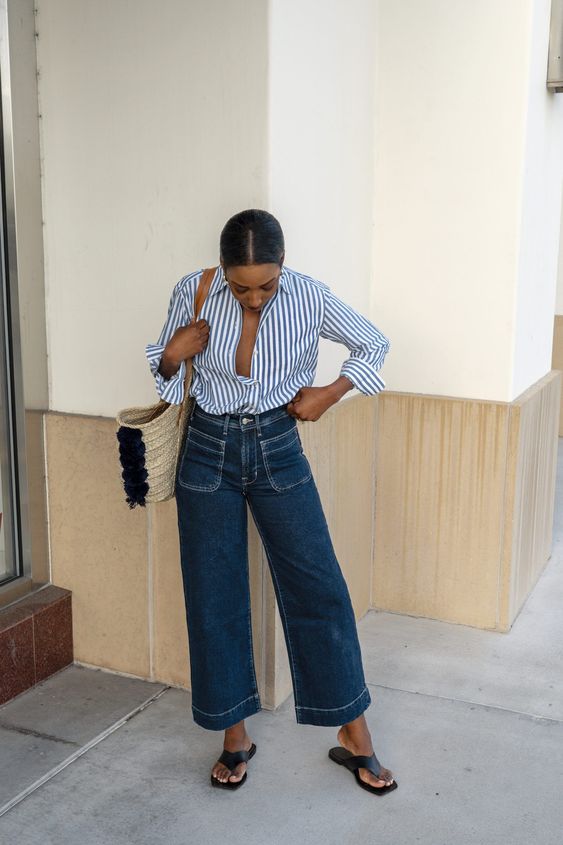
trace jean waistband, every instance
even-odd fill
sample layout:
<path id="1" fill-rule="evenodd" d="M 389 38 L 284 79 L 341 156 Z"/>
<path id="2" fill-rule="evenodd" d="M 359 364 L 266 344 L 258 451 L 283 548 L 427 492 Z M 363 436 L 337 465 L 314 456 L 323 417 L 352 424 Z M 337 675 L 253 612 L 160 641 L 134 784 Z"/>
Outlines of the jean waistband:
<path id="1" fill-rule="evenodd" d="M 288 413 L 286 404 L 258 413 L 233 413 L 213 414 L 206 411 L 195 402 L 191 417 L 200 418 L 214 423 L 222 427 L 225 432 L 229 428 L 239 429 L 256 427 L 259 429 L 280 419 L 286 417 L 292 419 L 291 415 Z"/>

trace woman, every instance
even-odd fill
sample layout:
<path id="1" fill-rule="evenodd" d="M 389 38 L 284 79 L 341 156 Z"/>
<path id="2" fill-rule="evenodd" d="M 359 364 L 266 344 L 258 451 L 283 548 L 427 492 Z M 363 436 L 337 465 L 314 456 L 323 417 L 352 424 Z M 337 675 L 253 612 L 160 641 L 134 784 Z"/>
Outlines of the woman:
<path id="1" fill-rule="evenodd" d="M 257 749 L 246 730 L 244 719 L 261 709 L 253 659 L 247 549 L 247 504 L 260 534 L 269 564 L 288 651 L 298 724 L 341 725 L 336 737 L 340 745 L 328 751 L 332 760 L 351 769 L 361 787 L 381 795 L 397 787 L 391 772 L 378 764 L 364 714 L 371 700 L 364 676 L 354 614 L 348 589 L 334 551 L 316 485 L 299 436 L 297 420 L 315 421 L 354 386 L 367 395 L 376 393 L 386 386 L 378 374 L 390 341 L 364 317 L 336 297 L 324 283 L 284 266 L 284 236 L 278 220 L 266 211 L 249 209 L 232 216 L 220 235 L 220 261 L 197 322 L 191 322 L 201 269 L 185 276 L 173 288 L 167 319 L 157 343 L 145 348 L 160 397 L 177 404 L 183 400 L 185 359 L 192 358 L 194 370 L 190 394 L 196 399 L 177 472 L 175 489 L 190 656 L 193 719 L 204 728 L 225 731 L 223 752 L 211 771 L 211 783 L 233 790 L 246 781 L 246 765 Z M 333 384 L 313 388 L 320 336 L 346 345 L 352 351 Z"/>

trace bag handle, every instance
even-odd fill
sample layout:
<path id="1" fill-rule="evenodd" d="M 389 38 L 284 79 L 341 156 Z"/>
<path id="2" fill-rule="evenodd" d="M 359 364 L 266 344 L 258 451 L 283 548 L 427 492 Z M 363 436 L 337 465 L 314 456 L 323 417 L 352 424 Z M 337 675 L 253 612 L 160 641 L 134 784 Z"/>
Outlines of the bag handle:
<path id="1" fill-rule="evenodd" d="M 199 282 L 195 298 L 194 315 L 190 324 L 197 322 L 198 317 L 218 267 L 212 267 L 204 270 Z M 182 403 L 182 407 L 178 416 L 178 424 L 180 423 L 180 419 L 185 410 L 189 399 L 188 394 L 188 388 L 192 372 L 192 358 L 186 359 L 186 372 L 184 382 L 184 398 Z"/>
<path id="2" fill-rule="evenodd" d="M 206 298 L 212 281 L 218 267 L 212 267 L 205 270 L 204 271 L 197 288 L 195 302 L 194 316 L 191 322 L 196 322 L 199 314 Z"/>
<path id="3" fill-rule="evenodd" d="M 205 269 L 199 282 L 195 298 L 194 315 L 190 324 L 196 321 L 208 292 L 215 273 L 218 267 Z M 188 384 L 192 369 L 191 358 L 186 358 L 186 371 L 184 383 L 184 399 L 178 415 L 177 421 L 178 425 L 184 408 L 188 400 Z M 153 411 L 148 420 L 149 422 L 156 417 L 172 404 L 161 398 L 155 406 Z"/>

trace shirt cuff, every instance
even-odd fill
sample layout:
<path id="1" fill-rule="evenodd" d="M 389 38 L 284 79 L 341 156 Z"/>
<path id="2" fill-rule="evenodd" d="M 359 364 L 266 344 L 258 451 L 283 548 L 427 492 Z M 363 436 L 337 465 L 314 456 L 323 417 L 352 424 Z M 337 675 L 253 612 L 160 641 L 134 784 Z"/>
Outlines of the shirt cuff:
<path id="1" fill-rule="evenodd" d="M 358 390 L 366 395 L 374 395 L 384 390 L 386 386 L 385 382 L 373 368 L 368 364 L 358 359 L 347 359 L 343 364 L 339 375 L 347 377 Z"/>
<path id="2" fill-rule="evenodd" d="M 146 347 L 146 354 L 151 372 L 155 379 L 155 384 L 158 395 L 164 400 L 172 404 L 182 404 L 184 396 L 184 382 L 186 371 L 186 362 L 182 359 L 178 372 L 167 380 L 158 370 L 161 361 L 165 346 L 158 344 L 148 344 Z"/>

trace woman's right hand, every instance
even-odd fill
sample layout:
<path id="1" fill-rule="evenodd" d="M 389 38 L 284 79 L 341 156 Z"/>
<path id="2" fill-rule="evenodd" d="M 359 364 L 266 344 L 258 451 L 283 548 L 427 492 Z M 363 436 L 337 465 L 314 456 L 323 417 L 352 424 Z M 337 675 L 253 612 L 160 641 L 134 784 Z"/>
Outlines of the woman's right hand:
<path id="1" fill-rule="evenodd" d="M 205 319 L 200 319 L 196 322 L 185 326 L 178 327 L 170 339 L 165 350 L 169 359 L 174 361 L 179 362 L 188 358 L 192 358 L 206 347 L 209 337 L 209 325 Z"/>
<path id="2" fill-rule="evenodd" d="M 203 318 L 195 322 L 178 328 L 168 342 L 164 350 L 158 370 L 167 380 L 178 372 L 182 360 L 189 358 L 202 351 L 207 344 L 209 336 L 209 326 Z"/>

